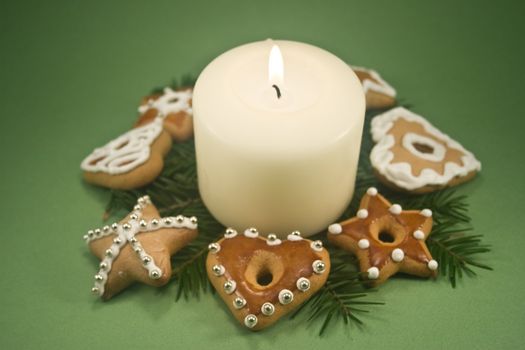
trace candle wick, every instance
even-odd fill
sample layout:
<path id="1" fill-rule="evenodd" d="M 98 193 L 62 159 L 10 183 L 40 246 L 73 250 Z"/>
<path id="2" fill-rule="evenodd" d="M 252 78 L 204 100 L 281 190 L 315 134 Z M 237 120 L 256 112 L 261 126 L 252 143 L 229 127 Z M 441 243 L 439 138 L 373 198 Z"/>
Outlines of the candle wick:
<path id="1" fill-rule="evenodd" d="M 276 91 L 277 97 L 280 98 L 281 96 L 281 92 L 278 86 L 274 84 L 272 86 Z"/>

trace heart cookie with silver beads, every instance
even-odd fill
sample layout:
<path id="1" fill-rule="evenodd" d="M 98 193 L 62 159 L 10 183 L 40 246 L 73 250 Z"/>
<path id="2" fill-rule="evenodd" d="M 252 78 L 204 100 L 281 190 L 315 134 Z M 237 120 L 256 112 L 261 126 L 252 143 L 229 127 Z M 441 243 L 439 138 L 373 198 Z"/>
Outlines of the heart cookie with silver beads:
<path id="1" fill-rule="evenodd" d="M 316 293 L 325 284 L 330 268 L 329 254 L 320 241 L 313 241 L 305 239 L 296 231 L 287 236 L 287 240 L 281 240 L 272 234 L 262 238 L 254 227 L 239 233 L 231 228 L 226 230 L 223 238 L 217 242 L 210 244 L 206 265 L 209 279 L 236 319 L 244 326 L 252 330 L 259 330 L 269 326 Z"/>

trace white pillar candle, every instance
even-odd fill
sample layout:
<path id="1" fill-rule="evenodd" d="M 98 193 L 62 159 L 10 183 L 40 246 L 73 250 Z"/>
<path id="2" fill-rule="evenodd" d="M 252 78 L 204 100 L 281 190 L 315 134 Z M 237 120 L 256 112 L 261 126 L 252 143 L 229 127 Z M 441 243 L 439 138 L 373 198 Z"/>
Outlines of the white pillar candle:
<path id="1" fill-rule="evenodd" d="M 264 233 L 276 233 L 282 237 L 294 230 L 299 230 L 305 236 L 321 231 L 338 218 L 349 203 L 353 195 L 365 110 L 365 98 L 359 80 L 346 63 L 327 51 L 300 42 L 267 40 L 248 44 L 235 48 L 219 56 L 203 70 L 194 88 L 193 105 L 199 190 L 205 204 L 215 218 L 223 224 L 241 230 L 254 226 Z"/>

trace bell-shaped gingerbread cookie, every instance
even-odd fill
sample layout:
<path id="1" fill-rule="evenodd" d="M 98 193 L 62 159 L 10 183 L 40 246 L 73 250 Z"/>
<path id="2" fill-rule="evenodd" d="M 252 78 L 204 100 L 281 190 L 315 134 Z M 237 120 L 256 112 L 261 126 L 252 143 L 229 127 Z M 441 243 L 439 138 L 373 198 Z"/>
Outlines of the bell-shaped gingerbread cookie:
<path id="1" fill-rule="evenodd" d="M 415 193 L 426 193 L 463 183 L 474 177 L 481 169 L 481 164 L 474 156 L 457 142 L 441 132 L 422 117 L 402 107 L 397 107 L 373 118 L 371 125 L 372 138 L 376 144 L 371 151 L 370 160 L 376 174 L 383 183 L 395 189 Z"/>
<path id="2" fill-rule="evenodd" d="M 163 118 L 163 124 L 164 128 L 171 136 L 174 141 L 179 142 L 185 141 L 189 139 L 193 136 L 193 120 L 192 101 L 193 89 L 189 87 L 174 90 L 169 87 L 165 87 L 162 94 L 155 94 L 145 97 L 138 109 L 140 116 L 135 125 L 137 127 L 148 123 L 155 119 L 159 113 Z"/>
<path id="3" fill-rule="evenodd" d="M 82 161 L 81 166 L 85 180 L 90 183 L 109 188 L 126 190 L 141 187 L 153 181 L 162 171 L 164 164 L 164 157 L 171 148 L 172 142 L 168 132 L 163 130 L 162 119 L 157 117 L 154 121 L 129 131 L 101 147 L 96 149 Z"/>
<path id="4" fill-rule="evenodd" d="M 355 66 L 351 66 L 361 82 L 365 94 L 366 102 L 366 109 L 382 109 L 392 107 L 396 104 L 396 90 L 389 84 L 374 70 Z"/>

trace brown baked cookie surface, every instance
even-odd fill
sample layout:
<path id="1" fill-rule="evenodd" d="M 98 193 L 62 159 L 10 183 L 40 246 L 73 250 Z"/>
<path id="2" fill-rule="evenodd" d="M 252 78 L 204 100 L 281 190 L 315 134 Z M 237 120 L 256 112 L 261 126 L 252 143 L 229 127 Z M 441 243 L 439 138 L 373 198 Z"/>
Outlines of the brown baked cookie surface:
<path id="1" fill-rule="evenodd" d="M 365 273 L 371 284 L 376 285 L 384 282 L 391 276 L 400 272 L 422 277 L 435 276 L 439 264 L 433 259 L 425 243 L 432 229 L 432 213 L 429 209 L 404 211 L 399 204 L 392 204 L 377 192 L 376 188 L 369 188 L 362 199 L 356 217 L 350 219 L 340 223 L 330 225 L 328 229 L 328 239 L 336 245 L 355 254 L 359 261 L 361 272 Z"/>
<path id="2" fill-rule="evenodd" d="M 98 229 L 88 231 L 84 237 L 91 252 L 101 260 L 92 292 L 105 300 L 112 298 L 130 285 L 137 282 L 157 287 L 164 285 L 171 279 L 171 256 L 185 246 L 197 236 L 197 219 L 180 216 L 161 218 L 156 208 L 151 202 L 148 196 L 139 199 L 133 211 L 118 223 Z"/>
<path id="3" fill-rule="evenodd" d="M 380 109 L 392 107 L 396 104 L 396 90 L 389 84 L 374 70 L 362 67 L 352 66 L 351 67 L 361 82 L 363 87 L 366 99 L 366 105 L 367 109 Z"/>
<path id="4" fill-rule="evenodd" d="M 206 265 L 209 279 L 236 319 L 243 325 L 252 330 L 259 330 L 269 326 L 313 295 L 326 281 L 330 268 L 329 254 L 320 241 L 312 241 L 302 238 L 298 232 L 288 235 L 288 239 L 282 241 L 272 234 L 266 238 L 260 237 L 256 229 L 251 228 L 241 233 L 229 228 L 222 239 L 215 243 L 210 244 Z"/>
<path id="5" fill-rule="evenodd" d="M 377 116 L 372 120 L 371 127 L 372 138 L 376 144 L 371 151 L 370 160 L 376 174 L 381 181 L 392 188 L 414 193 L 425 193 L 456 185 L 467 181 L 474 177 L 481 169 L 481 164 L 472 153 L 463 148 L 459 143 L 441 132 L 422 117 L 402 107 L 398 107 Z"/>

